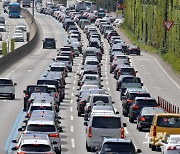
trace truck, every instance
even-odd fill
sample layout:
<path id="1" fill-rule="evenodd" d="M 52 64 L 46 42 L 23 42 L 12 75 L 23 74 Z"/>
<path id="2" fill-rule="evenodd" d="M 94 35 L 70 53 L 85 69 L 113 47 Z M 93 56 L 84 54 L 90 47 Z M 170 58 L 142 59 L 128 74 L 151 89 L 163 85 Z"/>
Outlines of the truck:
<path id="1" fill-rule="evenodd" d="M 30 7 L 31 5 L 31 0 L 22 0 L 22 7 Z"/>

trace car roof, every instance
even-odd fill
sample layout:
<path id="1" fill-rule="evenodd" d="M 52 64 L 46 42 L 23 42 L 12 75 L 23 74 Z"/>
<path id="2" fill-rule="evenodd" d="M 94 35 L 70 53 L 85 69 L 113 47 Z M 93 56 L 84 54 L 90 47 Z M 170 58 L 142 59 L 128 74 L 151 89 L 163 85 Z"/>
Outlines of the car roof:
<path id="1" fill-rule="evenodd" d="M 128 139 L 116 138 L 104 138 L 103 142 L 114 142 L 127 143 L 132 143 L 132 140 Z"/>
<path id="2" fill-rule="evenodd" d="M 40 120 L 33 120 L 29 119 L 27 125 L 36 124 L 34 125 L 38 124 L 36 125 L 40 124 L 45 125 L 54 125 L 54 121 L 52 120 L 45 120 L 47 119 L 43 120 L 44 119 Z"/>
<path id="3" fill-rule="evenodd" d="M 135 97 L 135 101 L 138 100 L 157 100 L 155 98 L 151 97 Z"/>
<path id="4" fill-rule="evenodd" d="M 24 139 L 21 141 L 21 145 L 24 144 L 22 145 L 29 144 L 27 145 L 32 144 L 41 144 L 50 145 L 49 140 L 39 139 Z"/>
<path id="5" fill-rule="evenodd" d="M 143 93 L 148 93 L 145 89 L 139 88 L 137 88 L 133 87 L 135 88 L 127 88 L 127 91 L 130 93 L 138 93 L 136 92 Z"/>
<path id="6" fill-rule="evenodd" d="M 94 106 L 92 107 L 92 111 L 95 110 L 109 110 L 107 111 L 111 110 L 109 111 L 113 110 L 112 111 L 115 109 L 111 106 L 102 106 L 96 105 L 98 106 Z"/>
<path id="7" fill-rule="evenodd" d="M 35 102 L 30 105 L 32 106 L 48 106 L 52 107 L 52 103 L 43 103 Z"/>

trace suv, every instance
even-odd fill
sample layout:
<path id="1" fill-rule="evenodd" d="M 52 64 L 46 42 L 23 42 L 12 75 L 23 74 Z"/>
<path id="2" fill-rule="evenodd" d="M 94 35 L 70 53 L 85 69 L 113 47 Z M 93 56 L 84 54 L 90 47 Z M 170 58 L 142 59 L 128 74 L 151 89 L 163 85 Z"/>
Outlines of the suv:
<path id="1" fill-rule="evenodd" d="M 141 52 L 139 47 L 134 45 L 130 45 L 126 51 L 125 52 L 127 55 L 132 54 L 140 55 L 140 51 Z"/>
<path id="2" fill-rule="evenodd" d="M 179 134 L 180 130 L 180 114 L 166 113 L 159 113 L 154 116 L 152 124 L 150 130 L 149 136 L 151 143 L 150 141 L 149 146 L 152 150 L 153 151 L 158 150 L 159 147 L 160 149 L 161 143 L 159 141 L 164 138 L 165 143 L 166 141 L 166 137 L 164 136 L 168 136 L 172 134 Z"/>
<path id="3" fill-rule="evenodd" d="M 101 142 L 102 138 L 106 136 L 107 137 L 118 137 L 123 138 L 125 137 L 124 132 L 124 126 L 126 126 L 126 125 L 122 123 L 122 121 L 121 117 L 115 114 L 111 113 L 105 113 L 107 114 L 101 113 L 96 113 L 92 115 L 91 116 L 88 122 L 84 122 L 84 125 L 87 126 L 86 129 L 86 148 L 88 152 L 89 152 L 96 148 Z"/>
<path id="4" fill-rule="evenodd" d="M 45 85 L 28 85 L 25 91 L 24 89 L 23 92 L 25 94 L 24 99 L 24 111 L 26 111 L 28 107 L 28 106 L 27 102 L 30 97 L 32 93 L 48 93 L 48 87 Z"/>
<path id="5" fill-rule="evenodd" d="M 7 97 L 11 99 L 12 100 L 16 99 L 15 98 L 15 87 L 14 86 L 18 84 L 14 83 L 13 83 L 12 79 L 8 78 L 0 78 L 0 97 Z"/>
<path id="6" fill-rule="evenodd" d="M 122 111 L 124 116 L 128 116 L 129 110 L 129 108 L 133 102 L 136 96 L 137 97 L 151 97 L 149 93 L 143 89 L 141 88 L 127 88 L 127 89 L 124 95 L 121 100 L 122 100 Z"/>
<path id="7" fill-rule="evenodd" d="M 130 107 L 129 108 L 129 120 L 131 123 L 135 121 L 133 120 L 136 120 L 140 112 L 143 107 L 158 107 L 158 105 L 155 99 L 156 98 L 148 97 L 136 97 L 134 100 L 134 101 Z"/>
<path id="8" fill-rule="evenodd" d="M 102 142 L 98 148 L 97 146 L 97 148 L 96 154 L 113 153 L 123 154 L 126 153 L 136 154 L 137 153 L 141 153 L 141 150 L 140 149 L 136 149 L 132 141 L 133 140 L 128 139 L 114 138 L 104 138 L 102 141 Z"/>
<path id="9" fill-rule="evenodd" d="M 56 40 L 53 38 L 45 38 L 43 41 L 43 49 L 50 49 L 48 48 L 52 49 L 56 49 Z"/>

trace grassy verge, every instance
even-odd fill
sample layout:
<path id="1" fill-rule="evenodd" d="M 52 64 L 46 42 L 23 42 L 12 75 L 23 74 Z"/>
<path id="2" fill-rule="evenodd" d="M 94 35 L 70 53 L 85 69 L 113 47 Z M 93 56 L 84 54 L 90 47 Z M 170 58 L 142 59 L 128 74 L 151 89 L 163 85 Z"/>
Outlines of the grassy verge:
<path id="1" fill-rule="evenodd" d="M 123 25 L 121 25 L 120 30 L 126 34 L 128 38 L 132 41 L 132 43 L 138 46 L 142 49 L 149 52 L 156 54 L 159 54 L 160 53 L 159 49 L 156 48 L 150 45 L 144 44 L 142 42 L 138 41 L 138 38 L 127 28 Z M 168 63 L 175 72 L 176 73 L 179 75 L 180 75 L 180 57 L 176 54 L 170 51 L 166 53 L 162 55 L 161 54 L 162 59 Z"/>

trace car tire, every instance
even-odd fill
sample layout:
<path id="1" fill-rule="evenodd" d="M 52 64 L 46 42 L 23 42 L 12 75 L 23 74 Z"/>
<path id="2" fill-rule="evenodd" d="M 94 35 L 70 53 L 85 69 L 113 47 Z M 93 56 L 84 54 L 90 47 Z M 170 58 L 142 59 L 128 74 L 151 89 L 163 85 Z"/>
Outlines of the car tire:
<path id="1" fill-rule="evenodd" d="M 123 110 L 123 115 L 126 117 L 129 115 L 124 111 Z"/>
<path id="2" fill-rule="evenodd" d="M 138 123 L 137 126 L 138 131 L 142 131 L 142 127 L 138 126 L 140 125 Z"/>
<path id="3" fill-rule="evenodd" d="M 86 146 L 87 152 L 91 152 L 91 147 L 88 146 L 86 141 Z"/>
<path id="4" fill-rule="evenodd" d="M 79 111 L 78 113 L 78 117 L 81 117 L 81 113 Z"/>
<path id="5" fill-rule="evenodd" d="M 70 71 L 71 72 L 72 72 L 72 68 L 68 70 Z"/>
<path id="6" fill-rule="evenodd" d="M 10 100 L 14 100 L 15 99 L 15 95 L 11 94 L 10 99 Z"/>
<path id="7" fill-rule="evenodd" d="M 149 148 L 153 147 L 152 146 L 152 144 L 149 144 Z"/>
<path id="8" fill-rule="evenodd" d="M 152 151 L 156 151 L 156 146 L 155 145 L 151 145 L 151 149 Z"/>
<path id="9" fill-rule="evenodd" d="M 116 91 L 119 91 L 119 89 L 120 88 L 116 87 Z"/>
<path id="10" fill-rule="evenodd" d="M 130 117 L 129 116 L 129 121 L 130 123 L 134 123 L 134 119 Z"/>

